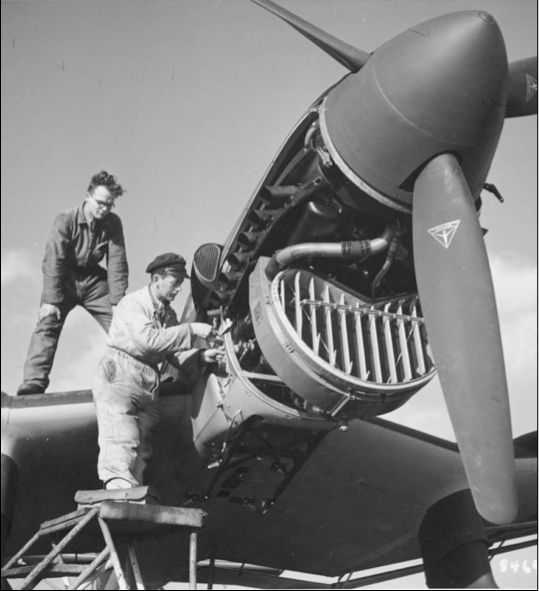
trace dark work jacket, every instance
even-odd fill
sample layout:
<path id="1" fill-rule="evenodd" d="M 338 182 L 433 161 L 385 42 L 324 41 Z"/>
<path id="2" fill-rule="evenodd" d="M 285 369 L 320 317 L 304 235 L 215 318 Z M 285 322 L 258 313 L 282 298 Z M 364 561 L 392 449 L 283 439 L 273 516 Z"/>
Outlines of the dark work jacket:
<path id="1" fill-rule="evenodd" d="M 127 288 L 128 268 L 121 219 L 111 211 L 103 220 L 94 220 L 91 229 L 83 209 L 84 203 L 75 208 L 59 214 L 54 221 L 46 247 L 42 268 L 44 279 L 42 302 L 52 304 L 61 304 L 64 300 L 65 291 L 64 286 L 65 280 L 74 277 L 80 279 L 105 272 L 98 265 L 106 256 L 108 284 L 111 304 L 115 306 L 124 295 Z"/>

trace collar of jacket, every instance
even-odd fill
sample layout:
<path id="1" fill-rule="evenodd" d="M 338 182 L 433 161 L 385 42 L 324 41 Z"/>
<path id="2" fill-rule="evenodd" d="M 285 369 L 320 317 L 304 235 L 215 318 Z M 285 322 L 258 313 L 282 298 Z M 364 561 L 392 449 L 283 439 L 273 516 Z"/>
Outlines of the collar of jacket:
<path id="1" fill-rule="evenodd" d="M 156 312 L 160 314 L 165 312 L 169 305 L 171 304 L 167 302 L 160 302 L 162 301 L 156 299 L 153 294 L 151 290 L 151 285 L 152 284 L 148 285 L 148 293 L 151 301 Z"/>

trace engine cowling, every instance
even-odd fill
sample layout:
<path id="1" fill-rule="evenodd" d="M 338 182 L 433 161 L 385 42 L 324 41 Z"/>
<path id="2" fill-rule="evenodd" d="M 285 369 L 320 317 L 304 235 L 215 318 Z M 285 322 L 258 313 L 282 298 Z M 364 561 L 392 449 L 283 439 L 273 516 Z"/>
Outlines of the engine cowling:
<path id="1" fill-rule="evenodd" d="M 399 407 L 434 376 L 435 371 L 417 296 L 413 294 L 399 297 L 368 300 L 306 269 L 285 269 L 271 281 L 264 273 L 269 259 L 261 258 L 251 276 L 249 298 L 253 325 L 258 345 L 267 363 L 288 387 L 306 402 L 306 406 L 333 417 L 344 414 L 348 417 L 366 418 L 389 412 Z"/>

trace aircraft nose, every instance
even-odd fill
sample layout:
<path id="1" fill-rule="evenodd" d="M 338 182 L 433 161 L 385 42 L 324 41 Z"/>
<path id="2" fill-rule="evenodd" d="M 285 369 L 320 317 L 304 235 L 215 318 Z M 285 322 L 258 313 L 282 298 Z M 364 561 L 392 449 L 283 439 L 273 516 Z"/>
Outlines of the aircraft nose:
<path id="1" fill-rule="evenodd" d="M 333 156 L 345 174 L 354 180 L 358 177 L 377 193 L 410 207 L 414 174 L 432 157 L 445 151 L 457 155 L 474 195 L 481 189 L 503 125 L 508 88 L 508 66 L 504 41 L 497 23 L 490 14 L 480 11 L 463 11 L 438 17 L 411 28 L 379 47 L 360 71 L 347 77 L 329 92 L 322 116 L 322 131 Z"/>
<path id="2" fill-rule="evenodd" d="M 508 69 L 504 40 L 495 19 L 485 11 L 465 11 L 442 16 L 413 27 L 381 47 L 374 55 L 373 66 L 375 78 L 380 89 L 391 104 L 402 116 L 424 131 L 441 138 L 465 143 L 473 140 L 478 132 L 488 133 L 491 124 L 496 124 L 505 111 Z"/>

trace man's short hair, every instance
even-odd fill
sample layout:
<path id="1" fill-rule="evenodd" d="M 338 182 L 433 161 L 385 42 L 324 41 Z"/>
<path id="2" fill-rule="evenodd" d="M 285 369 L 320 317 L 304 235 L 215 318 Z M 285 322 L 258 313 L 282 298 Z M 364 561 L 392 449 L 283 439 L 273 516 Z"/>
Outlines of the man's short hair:
<path id="1" fill-rule="evenodd" d="M 120 184 L 118 183 L 113 175 L 104 170 L 100 171 L 92 176 L 87 190 L 90 194 L 98 186 L 104 186 L 116 197 L 121 196 L 124 192 L 124 190 Z"/>

